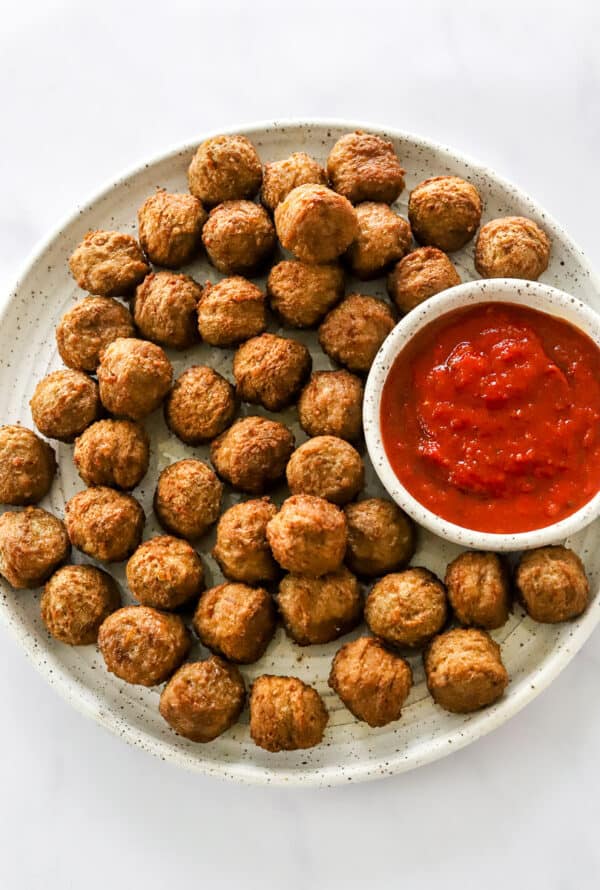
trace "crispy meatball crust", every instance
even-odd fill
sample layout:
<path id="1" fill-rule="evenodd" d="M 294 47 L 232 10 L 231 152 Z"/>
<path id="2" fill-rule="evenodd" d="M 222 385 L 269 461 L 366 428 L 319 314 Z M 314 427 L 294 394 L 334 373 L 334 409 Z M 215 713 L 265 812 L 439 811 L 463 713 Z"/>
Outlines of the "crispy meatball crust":
<path id="1" fill-rule="evenodd" d="M 270 752 L 288 751 L 313 747 L 321 742 L 328 720 L 328 713 L 320 696 L 314 689 L 297 678 L 263 675 L 255 680 L 252 687 L 250 699 L 250 733 L 253 740 L 258 746 Z"/>
<path id="2" fill-rule="evenodd" d="M 391 264 L 400 260 L 410 249 L 412 242 L 412 232 L 408 222 L 396 213 L 386 203 L 364 202 L 355 207 L 358 223 L 358 236 L 347 250 L 347 259 L 353 274 L 360 279 L 365 280 L 380 277 Z"/>
<path id="3" fill-rule="evenodd" d="M 319 436 L 310 439 L 299 447 L 292 455 L 286 469 L 287 482 L 292 494 L 308 494 L 323 498 L 335 504 L 342 505 L 353 499 L 364 487 L 364 465 L 359 453 L 345 440 L 332 436 Z"/>
<path id="4" fill-rule="evenodd" d="M 404 171 L 395 153 L 391 142 L 373 134 L 357 131 L 341 137 L 334 145 L 329 155 L 327 165 L 328 174 L 334 189 L 354 203 L 365 201 L 375 201 L 389 204 L 395 201 L 404 188 Z"/>
<path id="5" fill-rule="evenodd" d="M 433 573 L 423 568 L 411 568 L 402 572 L 386 575 L 374 585 L 367 597 L 365 608 L 365 618 L 371 631 L 386 642 L 395 646 L 421 647 L 443 628 L 447 617 L 447 601 L 445 587 Z"/>
<path id="6" fill-rule="evenodd" d="M 326 172 L 320 164 L 304 152 L 294 152 L 286 159 L 266 164 L 264 168 L 261 196 L 262 203 L 267 209 L 273 212 L 281 201 L 285 199 L 291 190 L 301 185 L 313 183 L 326 186 L 328 182 Z"/>
<path id="7" fill-rule="evenodd" d="M 367 373 L 381 345 L 396 324 L 391 310 L 383 301 L 370 296 L 353 294 L 348 296 L 336 307 L 329 312 L 319 329 L 319 340 L 320 344 L 329 357 L 353 371 L 360 373 Z"/>
<path id="8" fill-rule="evenodd" d="M 107 573 L 91 565 L 67 565 L 55 572 L 46 584 L 41 600 L 41 617 L 50 634 L 57 640 L 70 645 L 87 645 L 96 643 L 100 626 L 107 617 L 121 605 L 121 595 L 115 580 Z"/>
<path id="9" fill-rule="evenodd" d="M 201 596 L 194 615 L 194 627 L 203 645 L 231 661 L 246 664 L 255 662 L 263 655 L 274 633 L 276 625 L 276 614 L 272 597 L 263 588 L 254 588 L 241 583 L 230 583 L 222 584 L 207 591 Z"/>
<path id="10" fill-rule="evenodd" d="M 154 498 L 154 507 L 158 520 L 164 529 L 172 534 L 193 540 L 202 537 L 215 522 L 219 516 L 223 486 L 214 473 L 207 465 L 196 459 L 183 459 L 168 466 L 160 473 Z"/>
<path id="11" fill-rule="evenodd" d="M 190 648 L 191 640 L 182 620 L 178 615 L 162 612 L 142 605 L 124 607 L 112 613 L 101 625 L 98 637 L 98 645 L 108 671 L 128 683 L 150 687 L 161 683 L 169 678 L 184 660 Z"/>
<path id="12" fill-rule="evenodd" d="M 372 637 L 361 637 L 342 646 L 334 657 L 329 678 L 329 685 L 355 717 L 373 727 L 381 727 L 399 719 L 412 685 L 412 671 L 408 662 L 387 650 L 378 640 Z"/>
<path id="13" fill-rule="evenodd" d="M 200 200 L 193 195 L 174 193 L 161 189 L 148 198 L 138 210 L 138 226 L 140 242 L 145 253 L 154 264 L 170 268 L 178 268 L 188 262 L 194 255 L 200 246 L 202 228 L 207 218 L 207 214 Z"/>
<path id="14" fill-rule="evenodd" d="M 170 679 L 160 697 L 159 712 L 176 733 L 195 742 L 205 743 L 213 740 L 230 728 L 237 720 L 243 709 L 246 695 L 244 681 L 237 667 L 228 664 L 215 655 L 204 661 L 185 664 Z"/>
<path id="15" fill-rule="evenodd" d="M 347 538 L 346 522 L 343 512 L 336 506 L 321 498 L 309 495 L 294 495 L 284 501 L 280 510 L 267 524 L 267 538 L 274 557 L 281 567 L 290 572 L 311 577 L 318 577 L 340 569 L 345 553 Z"/>
<path id="16" fill-rule="evenodd" d="M 0 503 L 12 505 L 23 505 L 37 503 L 49 492 L 56 470 L 55 453 L 51 446 L 27 428 L 17 425 L 2 425 L 0 429 Z"/>
<path id="17" fill-rule="evenodd" d="M 359 378 L 345 370 L 323 371 L 313 373 L 309 382 L 302 391 L 298 403 L 299 421 L 304 431 L 310 436 L 331 435 L 350 441 L 355 441 L 360 438 L 362 431 L 362 406 L 364 391 L 363 383 Z"/>
<path id="18" fill-rule="evenodd" d="M 357 580 L 345 567 L 318 578 L 289 574 L 281 580 L 277 600 L 279 609 L 288 635 L 300 645 L 324 644 L 336 639 L 353 629 L 360 622 L 362 614 L 362 598 Z"/>
<path id="19" fill-rule="evenodd" d="M 319 323 L 325 314 L 344 296 L 344 274 L 341 266 L 336 263 L 313 265 L 294 260 L 285 260 L 272 267 L 267 282 L 267 291 L 272 309 L 286 325 L 299 328 L 311 327 Z"/>
<path id="20" fill-rule="evenodd" d="M 119 338 L 111 343 L 103 352 L 98 370 L 100 396 L 103 406 L 112 414 L 135 420 L 141 420 L 158 408 L 170 389 L 172 380 L 172 366 L 163 349 L 155 344 L 134 338 Z"/>
<path id="21" fill-rule="evenodd" d="M 115 299 L 108 297 L 90 296 L 78 302 L 64 315 L 56 329 L 56 338 L 59 353 L 64 363 L 72 369 L 94 373 L 99 365 L 101 352 L 114 340 L 120 338 L 129 338 L 135 336 L 135 329 L 130 311 Z"/>
<path id="22" fill-rule="evenodd" d="M 260 159 L 253 144 L 245 136 L 237 135 L 230 136 L 222 135 L 205 140 L 198 148 L 193 158 L 188 171 L 189 191 L 206 206 L 212 207 L 225 201 L 252 198 L 259 190 L 262 180 L 262 167 Z"/>
<path id="23" fill-rule="evenodd" d="M 132 594 L 137 601 L 143 605 L 166 610 L 174 609 L 201 593 L 203 583 L 203 566 L 200 558 L 189 542 L 167 535 L 152 538 L 141 544 L 130 558 L 126 567 L 127 582 Z"/>
<path id="24" fill-rule="evenodd" d="M 387 292 L 400 312 L 405 314 L 433 295 L 461 283 L 461 279 L 454 265 L 447 255 L 436 247 L 422 247 L 411 252 L 398 262 L 387 278 Z"/>
<path id="25" fill-rule="evenodd" d="M 272 555 L 266 536 L 266 526 L 278 510 L 268 497 L 236 503 L 222 515 L 217 526 L 216 541 L 213 553 L 224 575 L 232 580 L 252 584 L 275 580 L 279 574 L 279 569 Z"/>
<path id="26" fill-rule="evenodd" d="M 343 254 L 358 235 L 358 226 L 356 214 L 353 207 L 347 199 L 324 186 L 312 184 L 306 184 L 293 189 L 277 207 L 275 211 L 275 225 L 279 239 L 284 248 L 290 251 L 300 260 L 306 263 L 329 263 Z"/>
<path id="27" fill-rule="evenodd" d="M 133 421 L 104 419 L 96 422 L 86 429 L 83 434 L 76 439 L 73 457 L 74 462 L 80 476 L 87 486 L 107 486 L 129 491 L 137 486 L 148 470 L 150 447 L 148 435 L 141 425 Z"/>
<path id="28" fill-rule="evenodd" d="M 203 290 L 190 276 L 164 271 L 149 274 L 136 289 L 133 305 L 134 320 L 143 337 L 159 344 L 181 350 L 190 347 L 199 340 L 197 324 L 197 305 Z"/>
<path id="29" fill-rule="evenodd" d="M 198 305 L 198 326 L 202 339 L 211 346 L 229 347 L 262 333 L 266 327 L 265 296 L 257 286 L 241 276 L 234 276 L 220 280 L 215 284 L 207 282 Z"/>
<path id="30" fill-rule="evenodd" d="M 98 486 L 79 492 L 66 503 L 65 510 L 65 521 L 69 537 L 73 545 L 92 558 L 107 562 L 119 562 L 125 560 L 136 549 L 140 542 L 145 520 L 143 509 L 135 498 L 129 495 L 104 486 Z"/>
<path id="31" fill-rule="evenodd" d="M 79 287 L 94 295 L 111 297 L 128 296 L 143 279 L 150 270 L 139 245 L 132 235 L 111 231 L 89 231 L 69 259 L 70 270 Z"/>
<path id="32" fill-rule="evenodd" d="M 450 603 L 459 622 L 464 625 L 474 625 L 489 630 L 499 628 L 507 621 L 510 607 L 510 589 L 509 580 L 504 566 L 499 556 L 493 553 L 477 552 L 465 552 L 456 557 L 447 567 L 445 582 Z"/>
<path id="33" fill-rule="evenodd" d="M 472 628 L 456 628 L 434 638 L 424 654 L 424 663 L 428 688 L 436 703 L 450 712 L 459 713 L 470 713 L 493 703 L 501 697 L 510 679 L 502 662 L 500 648 L 487 632 Z"/>
<path id="34" fill-rule="evenodd" d="M 305 345 L 293 339 L 280 337 L 269 333 L 265 333 L 247 341 L 238 347 L 233 362 L 233 372 L 236 382 L 237 396 L 244 401 L 253 404 L 259 404 L 271 411 L 279 411 L 293 402 L 310 372 L 312 365 L 310 352 Z"/>
<path id="35" fill-rule="evenodd" d="M 485 278 L 513 278 L 536 280 L 548 268 L 551 246 L 549 238 L 543 230 L 532 220 L 522 217 L 506 217 L 493 220 L 482 227 L 478 236 L 475 253 L 475 266 L 480 275 Z"/>
<path id="36" fill-rule="evenodd" d="M 548 623 L 559 623 L 576 617 L 584 612 L 589 602 L 590 589 L 582 561 L 573 551 L 563 546 L 548 546 L 527 552 L 522 555 L 516 573 L 516 586 L 525 607 L 530 617 L 539 622 Z"/>
<path id="37" fill-rule="evenodd" d="M 210 261 L 219 271 L 227 275 L 254 273 L 260 269 L 273 252 L 276 244 L 275 230 L 267 212 L 260 206 L 250 201 L 228 201 L 219 205 L 212 210 L 202 232 L 202 240 Z"/>
<path id="38" fill-rule="evenodd" d="M 480 223 L 482 210 L 482 201 L 477 189 L 470 183 L 456 176 L 441 176 L 428 179 L 417 185 L 410 195 L 408 213 L 410 222 L 415 239 L 422 245 L 431 245 L 446 251 L 456 251 L 465 246 L 472 238 Z"/>
<path id="39" fill-rule="evenodd" d="M 211 460 L 218 475 L 237 489 L 252 494 L 261 494 L 283 477 L 288 460 L 294 448 L 294 437 L 290 430 L 282 423 L 257 416 L 251 416 L 239 420 L 211 443 Z"/>
<path id="40" fill-rule="evenodd" d="M 68 536 L 63 522 L 41 508 L 27 506 L 22 512 L 7 511 L 0 516 L 0 572 L 13 588 L 36 588 L 45 582 L 50 576 L 68 557 L 71 549 Z"/>
<path id="41" fill-rule="evenodd" d="M 415 532 L 413 523 L 405 513 L 391 501 L 375 498 L 371 498 L 346 506 L 345 511 L 348 530 L 348 542 L 346 561 L 351 570 L 364 577 L 377 577 L 401 568 L 409 562 L 415 551 Z"/>
<path id="42" fill-rule="evenodd" d="M 70 443 L 98 418 L 101 412 L 101 407 L 97 383 L 82 372 L 69 369 L 51 372 L 37 384 L 30 402 L 31 413 L 36 427 L 47 437 Z"/>
<path id="43" fill-rule="evenodd" d="M 206 366 L 192 366 L 182 373 L 177 379 L 165 402 L 165 419 L 168 426 L 177 437 L 187 444 L 196 445 L 210 441 L 226 429 L 232 422 L 236 409 L 235 393 L 231 384 L 222 376 L 211 368 Z"/>

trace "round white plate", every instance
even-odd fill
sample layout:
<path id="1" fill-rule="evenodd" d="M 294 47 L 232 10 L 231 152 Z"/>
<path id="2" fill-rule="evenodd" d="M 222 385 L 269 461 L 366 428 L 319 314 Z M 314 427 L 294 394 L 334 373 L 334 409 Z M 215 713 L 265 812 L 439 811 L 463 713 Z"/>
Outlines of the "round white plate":
<path id="1" fill-rule="evenodd" d="M 415 683 L 400 721 L 376 730 L 356 721 L 326 685 L 331 659 L 342 641 L 323 646 L 300 648 L 289 641 L 280 628 L 262 660 L 242 670 L 248 681 L 263 673 L 292 674 L 316 686 L 331 713 L 324 743 L 308 751 L 270 754 L 256 747 L 249 737 L 246 711 L 238 725 L 209 745 L 194 744 L 175 735 L 158 714 L 159 690 L 126 685 L 107 673 L 94 646 L 71 648 L 49 638 L 39 616 L 39 592 L 15 591 L 2 582 L 0 612 L 39 671 L 74 705 L 129 742 L 188 769 L 245 782 L 297 785 L 328 785 L 399 773 L 446 755 L 500 725 L 539 693 L 571 659 L 600 619 L 600 551 L 597 546 L 598 522 L 567 542 L 584 559 L 595 597 L 586 613 L 575 622 L 554 626 L 533 623 L 517 606 L 507 624 L 493 635 L 500 643 L 511 681 L 504 699 L 491 708 L 469 716 L 450 715 L 433 704 L 424 683 L 420 656 L 410 656 Z M 28 403 L 37 380 L 60 365 L 53 332 L 62 314 L 82 295 L 68 273 L 67 258 L 88 229 L 116 229 L 136 233 L 136 210 L 158 186 L 186 191 L 186 171 L 195 146 L 187 146 L 145 165 L 114 183 L 57 231 L 35 255 L 12 292 L 4 298 L 0 329 L 0 422 L 32 425 Z M 559 226 L 525 195 L 484 168 L 444 148 L 409 135 L 388 131 L 407 173 L 407 186 L 397 205 L 405 214 L 409 192 L 420 180 L 439 174 L 458 174 L 475 183 L 484 198 L 484 221 L 500 215 L 519 214 L 531 216 L 546 229 L 553 241 L 552 261 L 542 280 L 571 293 L 600 310 L 600 286 L 582 254 Z M 264 162 L 284 157 L 302 149 L 323 162 L 335 140 L 357 124 L 319 122 L 311 124 L 264 124 L 241 130 L 254 141 Z M 145 539 L 160 531 L 152 512 L 153 487 L 159 471 L 170 462 L 191 454 L 207 459 L 207 448 L 188 448 L 170 435 L 159 411 L 147 423 L 153 443 L 150 471 L 136 494 L 147 513 Z M 72 447 L 56 443 L 60 472 L 43 506 L 62 517 L 65 501 L 83 486 L 72 465 Z M 422 531 L 413 564 L 426 566 L 440 575 L 459 548 Z M 193 363 L 210 363 L 231 378 L 231 351 L 201 346 L 171 356 L 177 374 Z M 286 332 L 311 345 L 315 370 L 332 366 L 317 345 L 315 334 Z M 472 245 L 453 257 L 464 281 L 475 277 Z M 197 547 L 204 559 L 209 584 L 221 577 L 210 553 L 213 541 L 210 535 Z M 202 258 L 185 269 L 201 282 L 221 277 Z M 382 280 L 366 285 L 350 281 L 348 289 L 386 296 Z M 302 442 L 294 408 L 282 416 Z M 382 493 L 370 466 L 366 494 Z M 128 600 L 122 564 L 114 570 Z M 203 657 L 203 649 L 197 643 L 190 657 Z M 225 506 L 236 498 L 227 494 Z"/>

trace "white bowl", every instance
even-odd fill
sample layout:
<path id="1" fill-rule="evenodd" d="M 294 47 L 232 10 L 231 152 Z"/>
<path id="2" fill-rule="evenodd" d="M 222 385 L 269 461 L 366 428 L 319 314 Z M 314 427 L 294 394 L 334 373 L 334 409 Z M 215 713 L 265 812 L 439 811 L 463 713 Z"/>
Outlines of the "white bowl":
<path id="1" fill-rule="evenodd" d="M 418 523 L 444 539 L 468 548 L 495 551 L 518 551 L 556 543 L 581 530 L 600 515 L 600 492 L 573 514 L 557 522 L 539 529 L 513 534 L 497 534 L 468 529 L 443 519 L 424 506 L 407 491 L 391 467 L 382 442 L 380 428 L 380 404 L 384 383 L 397 356 L 418 331 L 439 317 L 455 309 L 486 302 L 512 303 L 526 306 L 569 321 L 585 333 L 600 347 L 600 316 L 581 301 L 562 291 L 541 283 L 510 279 L 488 279 L 472 281 L 449 289 L 429 299 L 406 315 L 393 330 L 382 345 L 373 364 L 366 384 L 363 413 L 364 430 L 368 451 L 375 470 L 384 486 L 396 503 Z"/>

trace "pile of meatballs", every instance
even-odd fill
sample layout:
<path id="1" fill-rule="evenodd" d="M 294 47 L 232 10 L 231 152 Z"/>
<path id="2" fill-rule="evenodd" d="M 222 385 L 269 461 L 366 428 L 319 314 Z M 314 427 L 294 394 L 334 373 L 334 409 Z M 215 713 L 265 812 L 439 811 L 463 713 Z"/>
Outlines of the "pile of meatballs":
<path id="1" fill-rule="evenodd" d="M 55 332 L 64 366 L 39 382 L 29 405 L 38 434 L 17 424 L 0 427 L 0 502 L 25 508 L 0 515 L 0 572 L 15 589 L 44 586 L 40 614 L 51 636 L 68 645 L 97 644 L 109 671 L 125 682 L 149 687 L 164 683 L 159 712 L 176 733 L 197 742 L 210 742 L 237 722 L 246 700 L 246 684 L 238 667 L 262 658 L 280 619 L 289 637 L 300 646 L 330 643 L 365 622 L 370 632 L 341 646 L 332 663 L 329 685 L 355 717 L 376 728 L 399 719 L 413 680 L 406 654 L 422 649 L 428 687 L 437 705 L 462 714 L 496 702 L 509 682 L 499 647 L 488 633 L 508 620 L 514 588 L 532 619 L 544 622 L 568 621 L 586 608 L 590 589 L 579 557 L 562 546 L 525 553 L 512 580 L 502 559 L 493 553 L 462 553 L 448 567 L 444 583 L 424 567 L 407 567 L 415 551 L 415 528 L 395 503 L 377 498 L 357 499 L 364 487 L 364 464 L 359 450 L 364 376 L 398 316 L 461 280 L 448 254 L 465 246 L 478 230 L 475 265 L 482 276 L 536 279 L 548 265 L 550 240 L 533 221 L 517 216 L 493 220 L 480 227 L 483 203 L 474 185 L 454 175 L 430 178 L 411 191 L 407 221 L 391 207 L 404 188 L 404 171 L 390 141 L 358 131 L 337 140 L 325 168 L 302 151 L 263 167 L 253 144 L 244 136 L 219 136 L 200 145 L 189 167 L 189 194 L 156 191 L 138 210 L 138 237 L 114 231 L 89 231 L 68 261 L 76 283 L 89 294 L 65 314 Z M 329 715 L 317 690 L 295 677 L 262 675 L 249 692 L 250 732 L 255 743 L 270 752 L 311 747 L 321 742 Z M 142 542 L 145 514 L 132 493 L 149 468 L 150 441 L 142 421 L 161 407 L 170 432 L 189 447 L 191 456 L 167 466 L 157 479 L 153 510 L 165 533 Z M 86 487 L 66 503 L 64 521 L 35 505 L 48 493 L 56 471 L 55 453 L 47 438 L 74 444 L 73 461 Z M 191 365 L 175 380 L 166 349 L 183 350 L 200 343 L 235 349 L 232 368 L 235 387 L 211 366 Z M 267 332 L 267 308 L 283 327 L 318 328 L 319 344 L 338 369 L 313 373 L 309 349 L 296 339 Z M 205 591 L 203 561 L 194 546 L 217 523 L 213 555 L 228 581 Z M 297 448 L 291 430 L 275 417 L 252 415 L 236 419 L 241 402 L 275 413 L 296 403 L 300 425 L 309 438 Z M 122 606 L 121 592 L 112 575 L 93 564 L 67 564 L 72 547 L 98 563 L 126 562 L 126 582 L 137 605 Z M 386 276 L 391 303 L 359 293 L 345 294 L 345 271 L 361 281 Z M 203 249 L 222 279 L 203 286 L 179 271 Z M 213 655 L 203 661 L 186 661 L 194 633 Z M 288 252 L 269 269 L 265 294 L 250 278 L 267 270 L 278 244 Z M 222 513 L 224 486 L 250 496 Z M 266 493 L 285 479 L 290 492 L 279 509 Z M 211 466 L 193 456 L 193 448 L 210 442 Z"/>

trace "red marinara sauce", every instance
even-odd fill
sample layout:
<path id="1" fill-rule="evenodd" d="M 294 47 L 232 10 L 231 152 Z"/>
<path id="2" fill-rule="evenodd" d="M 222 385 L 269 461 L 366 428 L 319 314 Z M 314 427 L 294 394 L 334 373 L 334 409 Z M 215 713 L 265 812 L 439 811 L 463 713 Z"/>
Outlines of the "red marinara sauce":
<path id="1" fill-rule="evenodd" d="M 589 337 L 568 322 L 533 309 L 508 303 L 486 303 L 446 313 L 417 333 L 397 357 L 383 386 L 380 421 L 383 444 L 394 473 L 415 499 L 437 515 L 460 526 L 491 533 L 516 533 L 545 527 L 577 511 L 600 490 L 600 350 Z"/>

